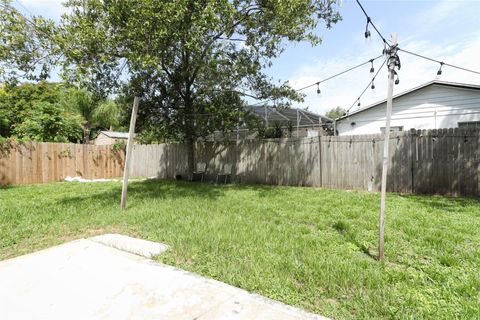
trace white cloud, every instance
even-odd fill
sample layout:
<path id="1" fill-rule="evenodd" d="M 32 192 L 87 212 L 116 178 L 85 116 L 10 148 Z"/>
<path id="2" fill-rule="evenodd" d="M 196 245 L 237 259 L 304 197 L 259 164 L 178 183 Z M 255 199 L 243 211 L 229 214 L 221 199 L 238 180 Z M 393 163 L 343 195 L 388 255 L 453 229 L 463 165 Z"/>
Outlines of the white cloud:
<path id="1" fill-rule="evenodd" d="M 369 73 L 370 65 L 368 64 L 356 70 L 321 84 L 322 94 L 318 97 L 315 86 L 303 92 L 307 94 L 305 101 L 300 107 L 308 107 L 315 112 L 324 113 L 333 107 L 340 106 L 347 108 L 354 104 L 352 111 L 358 108 L 355 101 L 360 94 L 370 81 Z M 480 67 L 480 59 L 477 58 L 480 51 L 480 34 L 467 41 L 453 45 L 436 45 L 426 41 L 409 42 L 401 46 L 410 51 L 448 63 L 479 71 Z M 346 56 L 314 62 L 312 65 L 301 68 L 293 77 L 291 83 L 294 88 L 298 88 L 308 85 L 349 68 L 376 56 L 376 50 L 369 49 L 361 56 Z M 399 72 L 400 82 L 393 90 L 396 94 L 435 79 L 440 64 L 412 56 L 400 51 L 402 66 Z M 369 88 L 361 98 L 361 107 L 386 98 L 387 72 L 385 66 L 375 81 L 375 92 Z M 441 80 L 455 82 L 480 84 L 480 75 L 475 74 L 444 66 Z M 382 60 L 378 59 L 374 64 L 377 72 Z"/>
<path id="2" fill-rule="evenodd" d="M 459 7 L 463 5 L 462 1 L 443 0 L 438 2 L 434 4 L 425 11 L 417 15 L 414 20 L 415 24 L 422 26 L 422 30 L 427 30 L 432 28 L 436 25 L 440 23 L 445 23 L 452 16 L 452 12 L 457 12 Z"/>

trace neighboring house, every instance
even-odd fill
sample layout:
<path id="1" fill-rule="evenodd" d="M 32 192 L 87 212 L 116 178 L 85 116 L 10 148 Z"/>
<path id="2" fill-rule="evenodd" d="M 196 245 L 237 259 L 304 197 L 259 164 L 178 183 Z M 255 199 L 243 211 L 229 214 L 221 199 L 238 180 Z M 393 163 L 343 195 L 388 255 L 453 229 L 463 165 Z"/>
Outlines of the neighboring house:
<path id="1" fill-rule="evenodd" d="M 480 85 L 454 83 L 438 81 L 433 81 L 394 96 L 393 101 L 391 124 L 391 132 L 413 129 L 435 129 L 465 127 L 480 128 Z M 380 133 L 384 132 L 386 115 L 386 99 L 341 117 L 336 120 L 335 127 L 338 135 L 351 135 Z"/>
<path id="2" fill-rule="evenodd" d="M 310 137 L 327 134 L 333 122 L 333 120 L 327 117 L 308 111 L 302 109 L 290 108 L 281 109 L 264 105 L 266 106 L 248 106 L 247 109 L 252 114 L 256 116 L 269 126 L 276 122 L 280 123 L 285 127 L 291 126 L 293 130 L 292 135 L 294 137 Z"/>
<path id="3" fill-rule="evenodd" d="M 123 141 L 126 143 L 128 139 L 128 132 L 124 132 L 104 131 L 100 131 L 100 132 L 94 141 L 95 146 L 96 145 L 110 145 L 114 144 L 119 141 Z"/>

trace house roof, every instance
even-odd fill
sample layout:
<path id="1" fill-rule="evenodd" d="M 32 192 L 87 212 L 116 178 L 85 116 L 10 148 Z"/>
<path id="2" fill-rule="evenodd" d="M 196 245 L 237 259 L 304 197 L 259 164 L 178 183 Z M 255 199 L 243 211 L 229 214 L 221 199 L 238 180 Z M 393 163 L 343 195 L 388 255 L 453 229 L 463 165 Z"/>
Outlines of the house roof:
<path id="1" fill-rule="evenodd" d="M 460 83 L 449 82 L 434 80 L 408 90 L 393 96 L 393 100 L 400 97 L 417 91 L 432 85 L 437 85 L 451 87 L 459 88 L 472 89 L 480 90 L 480 85 Z M 348 117 L 362 112 L 375 107 L 384 103 L 388 100 L 384 99 L 374 103 L 361 109 L 355 111 L 347 114 L 336 119 L 336 120 L 340 120 Z"/>
<path id="2" fill-rule="evenodd" d="M 333 119 L 308 111 L 301 109 L 290 108 L 284 109 L 279 109 L 269 106 L 258 105 L 256 106 L 248 106 L 246 109 L 260 118 L 264 119 L 266 114 L 269 121 L 290 122 L 294 125 L 298 124 L 297 123 L 297 111 L 298 109 L 299 122 L 300 126 L 319 125 L 319 117 L 322 121 L 322 123 L 329 122 L 333 122 Z"/>
<path id="3" fill-rule="evenodd" d="M 101 131 L 101 133 L 105 134 L 107 137 L 115 139 L 128 139 L 128 132 L 124 132 L 106 131 Z"/>

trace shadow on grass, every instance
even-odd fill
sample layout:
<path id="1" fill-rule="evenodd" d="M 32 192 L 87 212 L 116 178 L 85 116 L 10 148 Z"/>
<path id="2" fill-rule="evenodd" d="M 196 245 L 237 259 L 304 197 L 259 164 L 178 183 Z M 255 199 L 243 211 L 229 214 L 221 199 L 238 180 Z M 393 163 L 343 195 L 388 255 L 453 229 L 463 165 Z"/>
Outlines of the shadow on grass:
<path id="1" fill-rule="evenodd" d="M 143 181 L 130 183 L 128 187 L 128 198 L 134 200 L 129 202 L 129 206 L 133 206 L 134 201 L 140 201 L 150 199 L 178 199 L 185 198 L 202 200 L 207 199 L 214 200 L 225 196 L 226 190 L 237 190 L 239 191 L 250 190 L 256 193 L 259 198 L 270 197 L 285 194 L 286 190 L 282 187 L 259 185 L 229 184 L 225 185 L 221 184 L 195 182 L 163 180 L 152 179 Z M 56 203 L 81 206 L 82 202 L 84 203 L 92 201 L 105 202 L 119 201 L 122 189 L 121 185 L 117 185 L 104 190 L 92 192 L 91 194 L 79 195 L 62 198 Z"/>
<path id="2" fill-rule="evenodd" d="M 355 245 L 359 250 L 361 252 L 373 259 L 378 261 L 378 255 L 375 254 L 371 252 L 369 248 L 359 242 L 351 230 L 349 225 L 343 221 L 338 221 L 331 226 L 340 233 L 346 240 L 347 241 Z"/>
<path id="3" fill-rule="evenodd" d="M 420 195 L 404 194 L 399 196 L 406 199 L 412 202 L 425 208 L 429 208 L 438 210 L 442 210 L 450 212 L 456 212 L 463 211 L 462 207 L 463 208 L 469 206 L 480 206 L 480 199 L 472 197 L 457 197 L 437 195 Z"/>
<path id="4" fill-rule="evenodd" d="M 287 192 L 285 188 L 281 186 L 266 185 L 254 184 L 233 184 L 229 186 L 229 187 L 236 190 L 244 190 L 253 191 L 257 193 L 258 197 L 262 198 L 275 196 L 284 194 Z"/>
<path id="5" fill-rule="evenodd" d="M 135 200 L 156 199 L 174 199 L 187 198 L 210 199 L 216 199 L 223 196 L 225 192 L 225 188 L 206 183 L 188 182 L 163 181 L 159 180 L 147 180 L 145 181 L 130 183 L 128 187 L 128 197 Z M 58 201 L 58 203 L 65 204 L 75 204 L 79 205 L 82 201 L 104 201 L 109 200 L 116 201 L 120 198 L 122 186 L 121 185 L 110 188 L 103 192 L 97 192 L 87 195 L 66 197 Z"/>

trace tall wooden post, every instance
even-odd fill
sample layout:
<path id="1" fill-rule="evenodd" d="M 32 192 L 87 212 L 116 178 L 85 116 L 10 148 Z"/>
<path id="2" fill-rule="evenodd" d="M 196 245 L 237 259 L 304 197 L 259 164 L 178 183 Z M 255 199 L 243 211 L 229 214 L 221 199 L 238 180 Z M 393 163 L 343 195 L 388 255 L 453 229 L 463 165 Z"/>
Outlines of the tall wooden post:
<path id="1" fill-rule="evenodd" d="M 122 186 L 121 205 L 121 209 L 124 210 L 126 209 L 127 193 L 129 173 L 131 165 L 131 154 L 134 142 L 134 136 L 136 119 L 138 111 L 139 102 L 140 98 L 135 96 L 133 106 L 130 123 L 129 132 L 126 150 L 126 156 L 124 170 L 123 182 Z"/>
<path id="2" fill-rule="evenodd" d="M 387 179 L 389 155 L 389 145 L 390 127 L 393 98 L 393 91 L 395 72 L 395 59 L 392 59 L 392 55 L 396 55 L 397 36 L 394 32 L 392 35 L 392 42 L 391 46 L 395 49 L 389 51 L 390 56 L 388 63 L 388 73 L 389 71 L 388 80 L 387 103 L 386 118 L 386 122 L 384 136 L 384 141 L 383 164 L 382 171 L 381 192 L 381 196 L 379 220 L 379 233 L 378 256 L 379 260 L 384 260 L 384 230 L 385 218 L 386 196 Z"/>

